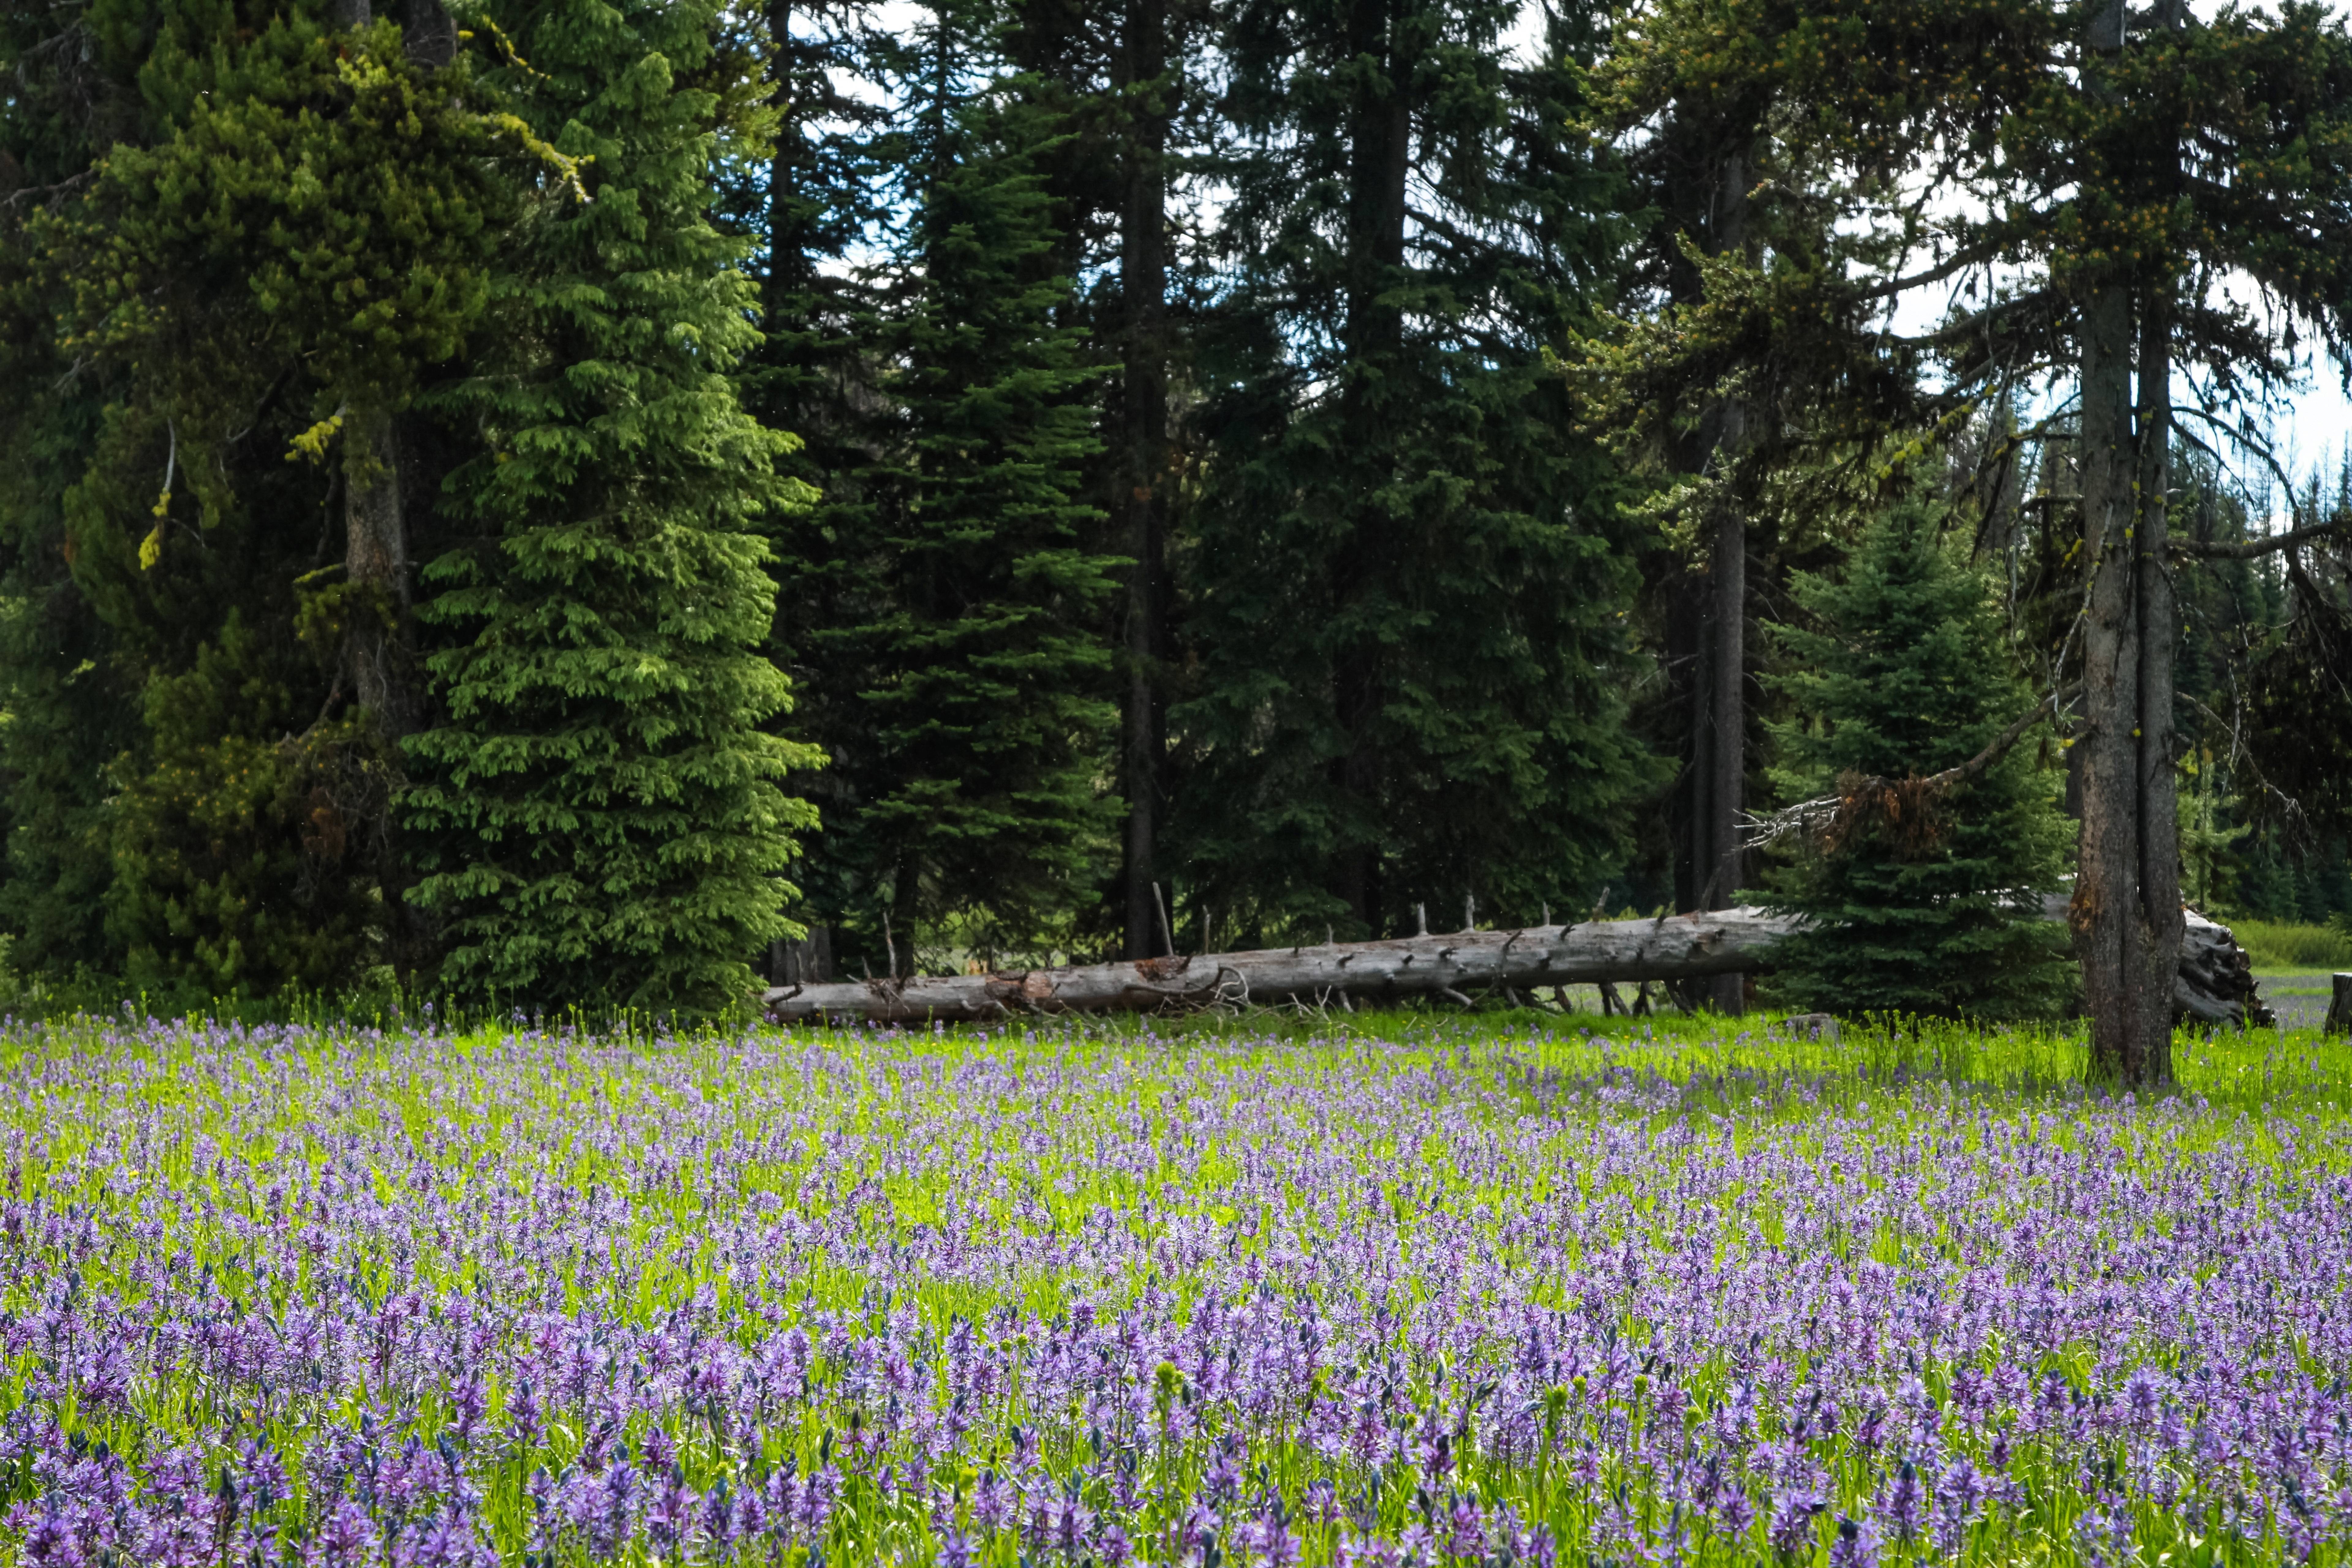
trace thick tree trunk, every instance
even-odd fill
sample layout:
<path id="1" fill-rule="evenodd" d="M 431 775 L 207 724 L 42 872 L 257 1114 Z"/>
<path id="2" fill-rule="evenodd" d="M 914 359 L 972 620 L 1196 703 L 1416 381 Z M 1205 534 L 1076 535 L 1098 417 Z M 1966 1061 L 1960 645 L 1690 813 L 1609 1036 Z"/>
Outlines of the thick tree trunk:
<path id="1" fill-rule="evenodd" d="M 1119 507 L 1125 515 L 1124 533 L 1134 562 L 1128 584 L 1125 640 L 1128 667 L 1122 773 L 1127 809 L 1125 865 L 1125 952 L 1131 960 L 1151 956 L 1160 944 L 1153 887 L 1163 750 L 1157 675 L 1160 652 L 1167 425 L 1165 363 L 1166 226 L 1164 159 L 1167 132 L 1165 0 L 1129 0 L 1119 85 L 1130 95 L 1120 276 L 1125 312 L 1121 398 L 1122 444 Z"/>
<path id="2" fill-rule="evenodd" d="M 2130 431 L 2130 301 L 2121 288 L 2100 289 L 2084 311 L 2082 354 L 2083 555 L 2090 578 L 2084 630 L 2084 727 L 2075 744 L 2083 753 L 2078 873 L 2071 915 L 2092 1023 L 2094 1073 L 2126 1083 L 2154 1081 L 2144 1033 L 2141 978 L 2148 967 L 2147 928 L 2142 914 L 2138 729 L 2142 669 L 2133 489 L 2137 462 Z"/>
<path id="3" fill-rule="evenodd" d="M 2172 816 L 2169 585 L 2146 580 L 2164 568 L 2142 531 L 2150 522 L 2162 534 L 2166 416 L 2151 407 L 2142 429 L 2133 430 L 2133 302 L 2124 285 L 2099 286 L 2084 303 L 2080 328 L 2083 531 L 2082 556 L 2090 578 L 2085 608 L 2079 857 L 2070 921 L 2082 965 L 2092 1032 L 2092 1076 L 2134 1088 L 2163 1086 L 2172 1079 L 2165 984 L 2179 925 L 2177 826 Z M 2107 0 L 2088 18 L 2084 89 L 2104 99 L 2126 37 L 2124 0 Z M 2142 397 L 2169 401 L 2168 323 L 2144 321 Z M 2147 620 L 2152 608 L 2164 615 L 2160 627 Z"/>
<path id="4" fill-rule="evenodd" d="M 1690 647 L 1690 736 L 1680 816 L 1685 828 L 1675 879 L 1678 895 L 1687 909 L 1716 910 L 1732 905 L 1743 878 L 1740 825 L 1745 784 L 1746 519 L 1735 496 L 1717 499 L 1707 577 L 1685 611 L 1698 618 L 1696 637 L 1669 629 L 1669 643 Z M 1675 216 L 1674 244 L 1685 235 L 1713 256 L 1746 247 L 1749 174 L 1746 132 L 1708 126 L 1690 133 L 1685 205 Z M 1727 399 L 1710 407 L 1675 457 L 1677 468 L 1693 475 L 1717 469 L 1747 441 L 1746 409 Z M 1735 1014 L 1744 1007 L 1744 980 L 1725 974 L 1703 989 L 1717 1010 Z M 1696 304 L 1703 295 L 1699 273 L 1686 259 L 1670 268 L 1673 292 L 1679 302 Z"/>
<path id="5" fill-rule="evenodd" d="M 1337 1009 L 1420 994 L 1465 997 L 1471 992 L 1620 981 L 1704 982 L 1721 975 L 1740 978 L 1769 967 L 1771 945 L 1794 928 L 1793 918 L 1737 909 L 1682 916 L 1319 945 L 1009 973 L 776 986 L 763 995 L 769 1016 L 779 1021 L 973 1021 L 1027 1012 L 1066 1013 L 1295 1003 Z M 2174 986 L 2174 1014 L 2214 1026 L 2270 1022 L 2257 996 L 2244 953 L 2219 924 L 2193 918 Z M 2053 900 L 2047 918 L 2063 919 L 2063 899 Z"/>
<path id="6" fill-rule="evenodd" d="M 382 406 L 361 406 L 347 414 L 343 432 L 347 536 L 345 566 L 347 582 L 363 591 L 354 598 L 346 628 L 347 647 L 356 697 L 374 715 L 379 731 L 393 742 L 414 729 L 417 716 L 410 676 L 401 642 L 411 598 L 399 459 L 394 416 Z"/>

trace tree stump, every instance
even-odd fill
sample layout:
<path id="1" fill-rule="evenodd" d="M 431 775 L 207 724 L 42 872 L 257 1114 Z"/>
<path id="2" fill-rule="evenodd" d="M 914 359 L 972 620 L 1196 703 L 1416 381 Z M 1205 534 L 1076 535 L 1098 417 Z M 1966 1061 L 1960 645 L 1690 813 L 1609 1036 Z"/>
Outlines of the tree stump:
<path id="1" fill-rule="evenodd" d="M 2330 1007 L 2324 1026 L 2324 1034 L 2330 1036 L 2352 1036 L 2352 973 L 2337 973 L 2333 975 L 2333 992 Z"/>

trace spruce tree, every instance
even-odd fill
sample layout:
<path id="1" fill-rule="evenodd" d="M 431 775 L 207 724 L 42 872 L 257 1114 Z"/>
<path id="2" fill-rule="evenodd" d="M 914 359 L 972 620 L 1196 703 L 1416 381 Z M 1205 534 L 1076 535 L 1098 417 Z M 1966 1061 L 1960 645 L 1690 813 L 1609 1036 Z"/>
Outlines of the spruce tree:
<path id="1" fill-rule="evenodd" d="M 795 656 L 824 688 L 835 764 L 818 857 L 824 915 L 846 925 L 841 956 L 874 968 L 911 963 L 919 941 L 997 950 L 1063 944 L 1109 859 L 1116 800 L 1102 788 L 1115 719 L 1099 611 L 1115 588 L 1112 562 L 1084 548 L 1084 531 L 1100 516 L 1083 496 L 1086 464 L 1099 447 L 1087 390 L 1098 373 L 1087 363 L 1069 278 L 1056 264 L 1060 232 L 1036 160 L 1055 144 L 1052 122 L 1029 99 L 1033 82 L 988 66 L 993 23 L 978 9 L 948 5 L 926 19 L 906 57 L 906 220 L 891 270 L 898 288 L 868 326 L 885 361 L 877 459 L 840 478 L 811 521 L 830 560 L 824 606 L 838 618 L 783 616 Z"/>
<path id="2" fill-rule="evenodd" d="M 714 98 L 680 83 L 707 59 L 712 18 L 707 5 L 561 3 L 490 7 L 513 58 L 496 79 L 539 137 L 576 165 L 577 183 L 551 177 L 496 288 L 500 340 L 446 402 L 476 422 L 484 448 L 448 479 L 446 498 L 476 535 L 427 569 L 437 592 L 424 613 L 443 641 L 428 658 L 447 718 L 408 743 L 420 779 L 408 807 L 430 858 L 416 895 L 447 922 L 446 981 L 463 994 L 529 1003 L 732 1012 L 747 1004 L 753 958 L 787 930 L 783 873 L 811 814 L 778 788 L 808 752 L 759 729 L 789 700 L 786 679 L 759 654 L 773 602 L 756 520 L 792 498 L 772 467 L 789 442 L 747 416 L 726 374 L 754 340 L 752 289 L 705 214 Z"/>
<path id="3" fill-rule="evenodd" d="M 1171 713 L 1186 752 L 1175 826 L 1198 898 L 1242 933 L 1410 931 L 1415 904 L 1528 920 L 1589 900 L 1619 866 L 1626 808 L 1655 773 L 1623 726 L 1632 541 L 1612 463 L 1580 434 L 1565 386 L 1544 363 L 1607 296 L 1622 229 L 1610 210 L 1622 192 L 1567 130 L 1591 39 L 1554 16 L 1544 65 L 1514 68 L 1499 41 L 1517 8 L 1484 1 L 1297 0 L 1236 9 L 1227 40 L 1238 120 L 1234 189 L 1219 242 L 1234 270 L 1228 305 L 1199 347 L 1212 457 L 1186 550 L 1193 689 Z"/>
<path id="4" fill-rule="evenodd" d="M 2069 997 L 2073 979 L 2062 930 L 2042 918 L 2042 894 L 2058 887 L 2069 835 L 2058 807 L 2059 778 L 2029 747 L 2013 747 L 1983 773 L 1931 802 L 1896 791 L 1906 815 L 1860 813 L 1781 875 L 1767 902 L 1809 923 L 1775 947 L 1775 989 L 1796 1006 L 1833 1012 L 1999 1019 L 2050 1016 Z M 1838 578 L 1798 574 L 1791 591 L 1811 621 L 1772 628 L 1792 672 L 1776 678 L 1799 716 L 1771 729 L 1782 760 L 1773 782 L 1791 798 L 1819 798 L 1851 778 L 1924 776 L 1970 760 L 2032 702 L 2012 665 L 1990 583 L 1955 560 L 1927 506 L 1909 502 L 1867 526 Z"/>

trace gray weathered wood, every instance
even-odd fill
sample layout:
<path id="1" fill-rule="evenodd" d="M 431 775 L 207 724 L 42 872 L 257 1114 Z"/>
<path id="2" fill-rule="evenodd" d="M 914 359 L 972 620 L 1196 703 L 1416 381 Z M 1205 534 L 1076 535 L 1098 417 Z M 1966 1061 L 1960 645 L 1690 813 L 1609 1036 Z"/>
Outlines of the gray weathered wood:
<path id="1" fill-rule="evenodd" d="M 976 1021 L 1032 1013 L 1052 1014 L 1299 1003 L 1343 1008 L 1404 996 L 1620 981 L 1686 981 L 1765 970 L 1772 944 L 1794 928 L 1794 918 L 1742 908 L 1676 916 L 1335 943 L 980 974 L 912 977 L 777 986 L 762 999 L 776 1020 Z M 2265 1020 L 2246 963 L 2226 929 L 2192 915 L 2176 998 L 2183 1014 L 2215 1025 Z"/>

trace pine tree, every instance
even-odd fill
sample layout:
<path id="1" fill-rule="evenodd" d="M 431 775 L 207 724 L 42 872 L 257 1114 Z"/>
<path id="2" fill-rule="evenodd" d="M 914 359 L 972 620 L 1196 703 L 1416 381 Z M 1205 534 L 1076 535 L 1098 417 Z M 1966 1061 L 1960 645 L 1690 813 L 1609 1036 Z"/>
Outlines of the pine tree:
<path id="1" fill-rule="evenodd" d="M 543 1004 L 735 1012 L 748 1001 L 751 960 L 787 930 L 783 873 L 811 814 L 777 787 L 810 753 L 758 728 L 789 700 L 786 679 L 755 650 L 768 633 L 772 595 L 755 521 L 792 497 L 772 468 L 789 441 L 746 416 L 726 373 L 752 342 L 752 289 L 705 216 L 713 97 L 678 83 L 709 55 L 711 15 L 703 5 L 565 3 L 491 8 L 514 58 L 497 80 L 538 135 L 577 166 L 578 189 L 551 178 L 497 289 L 501 340 L 446 401 L 478 422 L 485 449 L 451 477 L 446 490 L 477 536 L 427 569 L 437 592 L 424 612 L 444 641 L 428 659 L 447 719 L 408 742 L 420 779 L 408 805 L 430 868 L 416 895 L 447 922 L 446 981 L 461 993 Z"/>
<path id="2" fill-rule="evenodd" d="M 1543 67 L 1511 68 L 1498 38 L 1517 10 L 1487 1 L 1300 0 L 1236 9 L 1228 39 L 1237 123 L 1234 192 L 1219 244 L 1234 274 L 1226 309 L 1199 348 L 1211 458 L 1186 558 L 1194 690 L 1171 712 L 1186 751 L 1176 830 L 1199 899 L 1243 933 L 1409 931 L 1415 903 L 1529 919 L 1589 900 L 1621 859 L 1624 810 L 1654 773 L 1622 726 L 1631 542 L 1612 464 L 1579 435 L 1565 387 L 1543 363 L 1607 291 L 1622 230 L 1610 213 L 1622 190 L 1566 130 L 1581 79 L 1571 59 L 1592 44 L 1556 17 Z"/>
<path id="3" fill-rule="evenodd" d="M 2067 846 L 2056 773 L 2021 746 L 1939 799 L 1901 818 L 1864 815 L 1783 874 L 1768 902 L 1811 923 L 1775 948 L 1776 988 L 1797 1006 L 1834 1012 L 2002 1019 L 2051 1015 L 2064 1002 L 2073 983 L 2062 932 L 2042 918 L 2042 894 L 2057 888 Z M 1783 762 L 1772 778 L 1792 799 L 1822 796 L 1848 776 L 1920 777 L 1969 761 L 2032 702 L 2011 668 L 2000 615 L 1986 579 L 1956 561 L 1926 505 L 1905 503 L 1865 528 L 1840 578 L 1798 575 L 1792 593 L 1811 622 L 1772 628 L 1795 670 L 1775 680 L 1794 700 L 1799 719 L 1772 728 Z"/>
<path id="4" fill-rule="evenodd" d="M 1084 549 L 1083 531 L 1099 514 L 1081 498 L 1086 462 L 1097 449 L 1081 327 L 1072 320 L 1072 282 L 1055 265 L 1060 232 L 1035 163 L 1055 134 L 1020 77 L 988 70 L 989 20 L 951 5 L 934 13 L 915 37 L 908 68 L 907 223 L 893 269 L 901 289 L 870 326 L 887 363 L 877 459 L 835 484 L 813 520 L 833 556 L 833 622 L 792 627 L 796 654 L 828 691 L 835 767 L 818 856 L 831 917 L 848 925 L 843 957 L 908 967 L 919 940 L 992 949 L 1067 943 L 1070 923 L 1108 861 L 1115 800 L 1101 788 L 1114 718 L 1099 611 L 1115 588 L 1110 562 Z"/>

